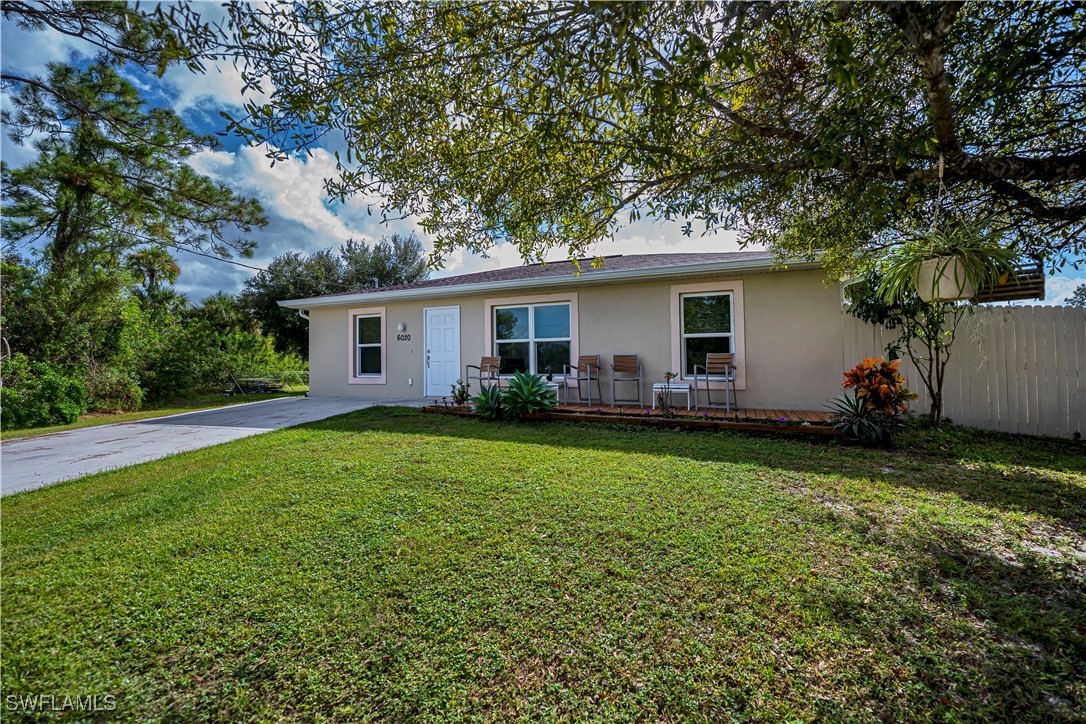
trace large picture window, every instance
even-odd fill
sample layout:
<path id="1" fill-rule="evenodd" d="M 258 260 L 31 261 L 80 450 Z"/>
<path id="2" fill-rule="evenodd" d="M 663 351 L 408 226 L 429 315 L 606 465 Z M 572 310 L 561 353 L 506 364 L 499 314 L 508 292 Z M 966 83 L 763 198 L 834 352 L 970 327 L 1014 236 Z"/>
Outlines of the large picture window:
<path id="1" fill-rule="evenodd" d="M 529 304 L 493 308 L 494 354 L 501 356 L 500 374 L 511 374 L 516 371 L 546 374 L 548 366 L 553 374 L 562 374 L 564 366 L 571 363 L 571 307 L 569 303 Z"/>
<path id="2" fill-rule="evenodd" d="M 383 374 L 382 333 L 382 315 L 360 315 L 355 317 L 355 377 L 379 377 Z"/>
<path id="3" fill-rule="evenodd" d="M 695 365 L 705 366 L 706 355 L 710 353 L 734 353 L 732 314 L 732 295 L 729 291 L 720 293 L 688 294 L 681 296 L 682 354 L 685 376 L 693 376 Z"/>

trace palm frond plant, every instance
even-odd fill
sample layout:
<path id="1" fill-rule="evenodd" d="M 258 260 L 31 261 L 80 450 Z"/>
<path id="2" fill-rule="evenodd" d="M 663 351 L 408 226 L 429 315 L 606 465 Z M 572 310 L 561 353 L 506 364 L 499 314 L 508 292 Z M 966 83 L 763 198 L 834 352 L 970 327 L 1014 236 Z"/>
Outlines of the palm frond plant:
<path id="1" fill-rule="evenodd" d="M 1018 255 L 1015 250 L 1002 245 L 998 236 L 981 223 L 962 223 L 911 236 L 891 254 L 882 271 L 883 275 L 876 293 L 888 303 L 895 303 L 915 291 L 926 302 L 943 302 L 971 298 L 981 288 L 1002 282 L 1012 274 Z"/>

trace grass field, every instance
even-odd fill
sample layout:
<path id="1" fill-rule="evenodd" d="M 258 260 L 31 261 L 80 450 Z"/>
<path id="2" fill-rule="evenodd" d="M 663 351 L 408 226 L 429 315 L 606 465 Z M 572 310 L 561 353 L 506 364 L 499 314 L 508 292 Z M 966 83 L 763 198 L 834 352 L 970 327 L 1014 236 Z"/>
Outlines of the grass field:
<path id="1" fill-rule="evenodd" d="M 2 695 L 114 695 L 120 719 L 326 719 L 863 720 L 1074 720 L 1086 717 L 1086 455 L 1081 444 L 962 432 L 906 436 L 903 449 L 887 452 L 792 440 L 558 424 L 492 424 L 395 408 L 375 408 L 3 499 Z"/>
<path id="2" fill-rule="evenodd" d="M 300 392 L 242 395 L 227 397 L 219 393 L 209 393 L 176 398 L 155 403 L 136 411 L 113 413 L 89 413 L 82 416 L 75 423 L 27 429 L 2 431 L 2 439 L 6 440 L 59 432 L 107 424 L 134 422 L 167 415 L 179 414 L 287 396 L 295 396 L 305 393 Z"/>

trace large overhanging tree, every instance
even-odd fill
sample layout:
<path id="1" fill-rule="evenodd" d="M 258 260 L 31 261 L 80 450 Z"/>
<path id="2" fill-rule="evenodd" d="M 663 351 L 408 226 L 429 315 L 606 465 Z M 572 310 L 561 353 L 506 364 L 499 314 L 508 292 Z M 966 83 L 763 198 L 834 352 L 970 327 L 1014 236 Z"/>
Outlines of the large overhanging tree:
<path id="1" fill-rule="evenodd" d="M 447 3 L 358 3 L 345 7 L 314 3 L 233 6 L 231 53 L 243 60 L 253 81 L 268 80 L 275 90 L 271 103 L 250 106 L 233 129 L 286 155 L 342 133 L 348 150 L 329 188 L 335 196 L 381 192 L 387 213 L 414 213 L 437 238 L 438 255 L 460 246 L 483 251 L 499 239 L 512 239 L 528 258 L 557 245 L 579 254 L 627 220 L 646 215 L 737 228 L 748 242 L 769 242 L 781 256 L 822 256 L 834 272 L 850 271 L 857 255 L 891 243 L 901 231 L 930 225 L 943 170 L 943 219 L 988 217 L 1023 253 L 1043 255 L 1055 266 L 1082 253 L 1086 216 L 1086 80 L 1086 7 L 1079 3 L 548 3 L 451 2 Z"/>

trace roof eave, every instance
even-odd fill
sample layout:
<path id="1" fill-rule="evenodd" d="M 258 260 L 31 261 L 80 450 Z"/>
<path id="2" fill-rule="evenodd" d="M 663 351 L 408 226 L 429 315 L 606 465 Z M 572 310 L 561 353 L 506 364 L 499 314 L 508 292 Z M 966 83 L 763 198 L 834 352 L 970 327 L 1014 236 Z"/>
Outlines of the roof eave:
<path id="1" fill-rule="evenodd" d="M 819 263 L 800 260 L 790 260 L 778 265 L 769 258 L 756 258 L 721 262 L 717 261 L 686 265 L 627 270 L 599 270 L 579 275 L 572 274 L 550 277 L 495 281 L 453 285 L 382 291 L 378 290 L 366 292 L 278 301 L 278 306 L 294 309 L 307 309 L 340 306 L 361 302 L 367 303 L 410 300 L 421 300 L 459 296 L 471 296 L 488 293 L 567 286 L 571 284 L 584 285 L 649 280 L 706 273 L 782 270 L 800 270 L 818 268 Z"/>

